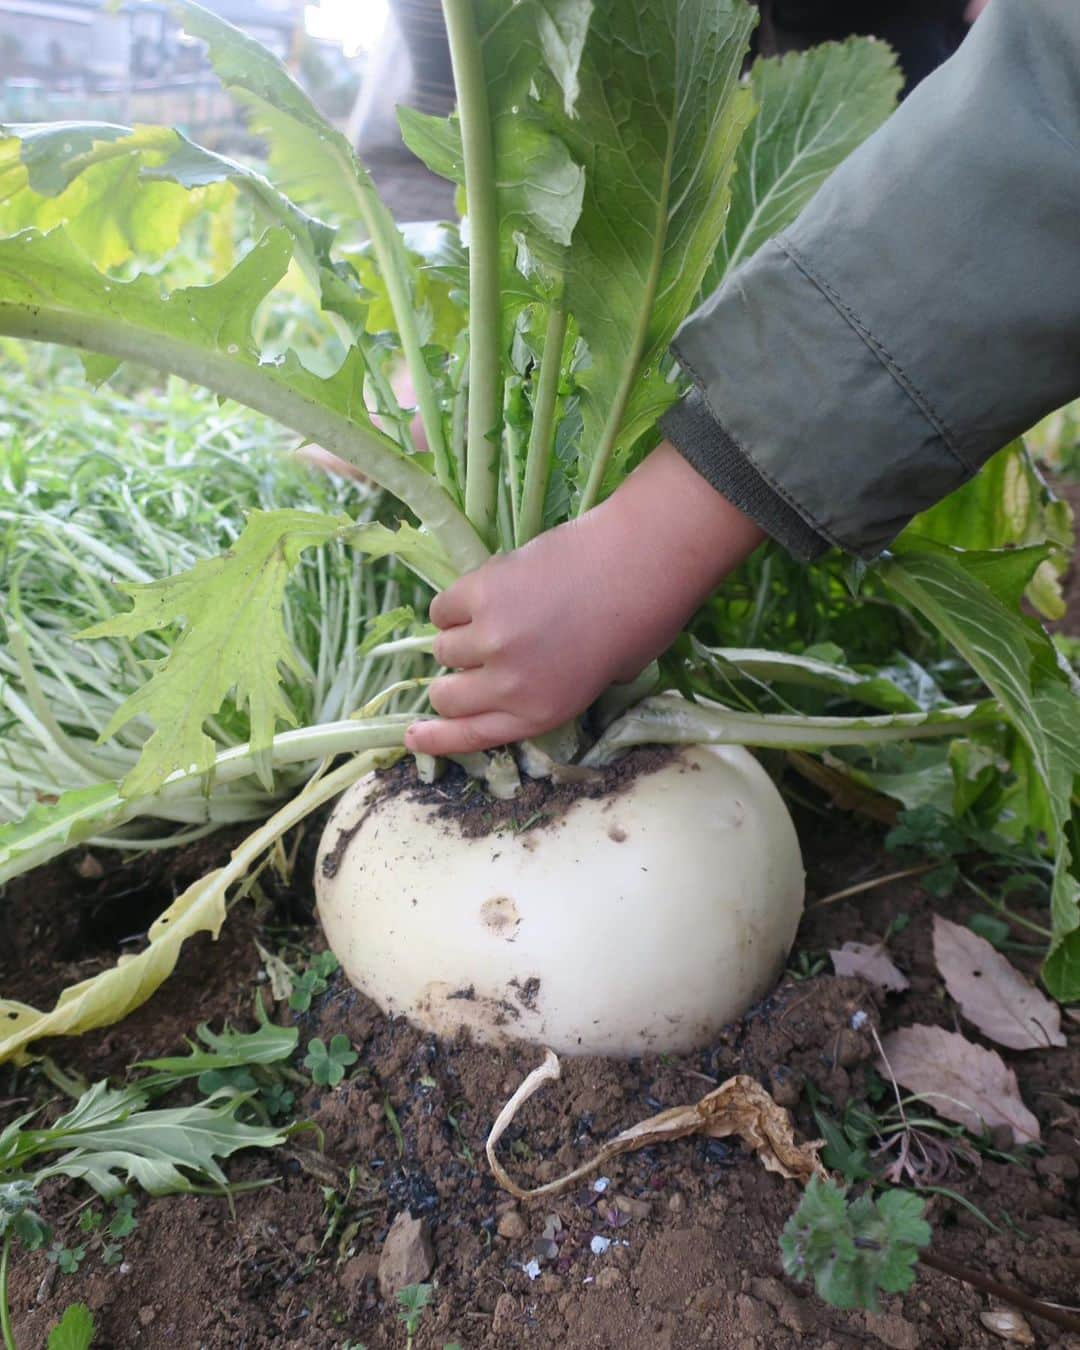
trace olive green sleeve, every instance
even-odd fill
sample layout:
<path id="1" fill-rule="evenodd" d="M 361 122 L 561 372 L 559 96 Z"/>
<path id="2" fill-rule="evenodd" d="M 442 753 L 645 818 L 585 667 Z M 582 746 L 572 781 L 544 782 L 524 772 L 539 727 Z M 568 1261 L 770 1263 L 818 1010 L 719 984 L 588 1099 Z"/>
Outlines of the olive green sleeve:
<path id="1" fill-rule="evenodd" d="M 921 84 L 892 118 L 832 175 L 794 224 L 734 271 L 680 329 L 672 348 L 695 387 L 661 422 L 664 433 L 709 481 L 799 557 L 812 558 L 830 542 L 866 558 L 883 549 L 911 517 L 965 482 L 989 456 L 1048 412 L 1080 394 L 1080 5 L 1070 0 L 992 0 L 954 57 Z"/>

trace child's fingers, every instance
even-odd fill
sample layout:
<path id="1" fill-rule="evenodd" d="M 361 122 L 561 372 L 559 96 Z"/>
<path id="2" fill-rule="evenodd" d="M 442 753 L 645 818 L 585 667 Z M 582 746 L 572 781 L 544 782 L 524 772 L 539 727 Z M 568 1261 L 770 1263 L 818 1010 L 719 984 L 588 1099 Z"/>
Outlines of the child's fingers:
<path id="1" fill-rule="evenodd" d="M 411 751 L 435 756 L 469 753 L 501 746 L 523 738 L 530 734 L 530 730 L 523 721 L 512 714 L 501 712 L 491 712 L 472 717 L 417 722 L 408 728 L 405 738 L 406 747 Z"/>
<path id="2" fill-rule="evenodd" d="M 468 623 L 472 619 L 469 591 L 463 578 L 438 594 L 433 600 L 429 609 L 429 619 L 441 630 Z"/>
<path id="3" fill-rule="evenodd" d="M 428 689 L 428 696 L 434 710 L 443 718 L 464 718 L 497 710 L 498 702 L 493 695 L 490 679 L 481 671 L 466 671 L 462 673 L 442 677 L 431 684 Z"/>

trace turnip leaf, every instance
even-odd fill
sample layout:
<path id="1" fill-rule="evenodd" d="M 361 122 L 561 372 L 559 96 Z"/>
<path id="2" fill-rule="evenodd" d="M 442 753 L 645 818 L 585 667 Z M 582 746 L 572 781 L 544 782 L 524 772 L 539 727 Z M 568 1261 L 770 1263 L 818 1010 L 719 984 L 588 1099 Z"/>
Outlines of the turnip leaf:
<path id="1" fill-rule="evenodd" d="M 81 637 L 130 637 L 182 623 L 184 630 L 150 682 L 140 687 L 121 705 L 101 735 L 106 740 L 133 718 L 146 716 L 156 728 L 124 786 L 125 794 L 138 797 L 156 790 L 172 772 L 211 771 L 217 747 L 203 726 L 235 688 L 237 704 L 249 708 L 252 753 L 265 752 L 279 723 L 293 724 L 295 715 L 281 688 L 281 666 L 295 665 L 295 656 L 283 619 L 285 585 L 302 552 L 332 538 L 351 525 L 351 521 L 295 510 L 253 513 L 230 552 L 198 563 L 189 571 L 146 585 L 123 586 L 134 602 L 132 609 L 84 631 Z"/>
<path id="2" fill-rule="evenodd" d="M 723 229 L 737 144 L 754 111 L 751 94 L 739 86 L 739 71 L 755 12 L 741 0 L 648 0 L 629 11 L 617 6 L 600 6 L 594 15 L 582 59 L 576 117 L 567 116 L 557 96 L 549 95 L 551 121 L 586 175 L 583 205 L 566 261 L 566 302 L 588 347 L 589 365 L 580 371 L 584 428 L 579 478 L 582 508 L 597 501 L 612 461 L 618 468 L 635 441 L 679 391 L 661 379 L 658 366 L 677 327 L 692 306 Z"/>
<path id="3" fill-rule="evenodd" d="M 868 38 L 853 38 L 841 43 L 825 43 L 805 51 L 756 60 L 749 79 L 758 112 L 740 144 L 731 191 L 731 205 L 718 249 L 706 275 L 703 289 L 707 293 L 718 285 L 725 272 L 753 254 L 767 240 L 791 223 L 824 180 L 894 110 L 902 79 L 889 45 Z"/>
<path id="4" fill-rule="evenodd" d="M 881 574 L 887 586 L 931 621 L 980 676 L 1017 730 L 1029 762 L 1025 775 L 1028 825 L 1047 834 L 1054 859 L 1051 911 L 1054 939 L 1042 973 L 1050 992 L 1063 1001 L 1080 998 L 1080 883 L 1075 870 L 1080 863 L 1072 851 L 1076 824 L 1073 800 L 1080 774 L 1080 696 L 1042 627 L 1017 613 L 1018 593 L 1047 552 L 1038 548 L 992 553 L 965 552 L 917 538 L 882 565 Z"/>

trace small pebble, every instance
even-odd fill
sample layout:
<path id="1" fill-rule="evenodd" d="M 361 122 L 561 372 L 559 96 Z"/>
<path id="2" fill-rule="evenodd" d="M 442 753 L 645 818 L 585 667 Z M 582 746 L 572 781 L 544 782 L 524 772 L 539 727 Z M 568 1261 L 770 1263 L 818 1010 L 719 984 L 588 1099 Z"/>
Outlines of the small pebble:
<path id="1" fill-rule="evenodd" d="M 668 1208 L 671 1213 L 680 1213 L 685 1210 L 686 1204 L 684 1196 L 679 1192 L 675 1192 L 668 1198 Z"/>
<path id="2" fill-rule="evenodd" d="M 591 1240 L 590 1245 L 591 1252 L 595 1255 L 601 1255 L 606 1253 L 611 1245 L 611 1239 L 601 1235 L 594 1235 Z"/>
<path id="3" fill-rule="evenodd" d="M 508 1240 L 516 1241 L 525 1237 L 527 1233 L 527 1225 L 522 1215 L 515 1209 L 511 1209 L 502 1215 L 498 1222 L 497 1229 L 498 1236 Z"/>
<path id="4" fill-rule="evenodd" d="M 600 1177 L 595 1179 L 592 1185 L 592 1190 L 599 1194 L 604 1193 L 610 1185 L 610 1179 L 606 1177 Z"/>
<path id="5" fill-rule="evenodd" d="M 541 1275 L 541 1269 L 539 1261 L 534 1258 L 521 1267 L 530 1280 L 536 1280 Z"/>

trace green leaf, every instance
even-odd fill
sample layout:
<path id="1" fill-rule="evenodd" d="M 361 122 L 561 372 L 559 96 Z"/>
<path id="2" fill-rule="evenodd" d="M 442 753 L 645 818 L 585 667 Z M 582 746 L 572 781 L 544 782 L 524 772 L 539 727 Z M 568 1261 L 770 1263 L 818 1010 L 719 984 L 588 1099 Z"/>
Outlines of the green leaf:
<path id="1" fill-rule="evenodd" d="M 967 550 L 1010 550 L 1038 544 L 1051 544 L 1063 562 L 1071 555 L 1074 543 L 1070 509 L 1067 502 L 1055 498 L 1041 477 L 1022 440 L 1016 440 L 993 456 L 976 476 L 931 509 L 914 518 L 901 538 L 916 547 L 918 537 Z M 1025 583 L 1029 598 L 1047 618 L 1058 619 L 1065 612 L 1055 565 L 1045 557 Z"/>
<path id="2" fill-rule="evenodd" d="M 303 1065 L 311 1071 L 313 1081 L 317 1084 L 332 1087 L 341 1082 L 345 1075 L 346 1068 L 357 1061 L 358 1055 L 352 1048 L 348 1037 L 340 1033 L 333 1036 L 328 1047 L 321 1038 L 313 1038 L 309 1043 Z"/>
<path id="3" fill-rule="evenodd" d="M 93 1086 L 72 1112 L 60 1119 L 51 1129 L 33 1132 L 35 1152 L 67 1150 L 59 1159 L 40 1170 L 39 1178 L 61 1175 L 84 1180 L 105 1198 L 119 1195 L 132 1180 L 153 1195 L 190 1191 L 195 1185 L 228 1185 L 219 1163 L 244 1147 L 271 1148 L 283 1142 L 285 1135 L 275 1129 L 241 1124 L 234 1115 L 244 1098 L 229 1095 L 222 1100 L 165 1109 L 132 1107 L 130 1096 L 111 1092 L 104 1081 Z"/>
<path id="4" fill-rule="evenodd" d="M 1080 883 L 1073 871 L 1077 861 L 1072 854 L 1073 798 L 1080 769 L 1080 699 L 1044 630 L 1016 612 L 1019 579 L 1040 550 L 1017 550 L 1000 554 L 957 551 L 921 539 L 899 546 L 898 555 L 882 564 L 881 575 L 887 586 L 930 620 L 980 676 L 1017 730 L 1029 757 L 1027 823 L 1033 831 L 1046 831 L 1054 861 L 1051 907 L 1053 938 L 1043 976 L 1052 995 L 1067 1002 L 1080 997 Z"/>
<path id="5" fill-rule="evenodd" d="M 334 230 L 304 213 L 258 173 L 226 157 L 200 147 L 175 130 L 152 126 L 130 128 L 87 122 L 9 128 L 11 138 L 0 142 L 0 226 L 8 234 L 33 225 L 44 231 L 59 223 L 67 224 L 67 235 L 96 266 L 109 271 L 134 256 L 156 260 L 176 247 L 183 227 L 196 215 L 219 208 L 211 190 L 226 185 L 248 196 L 264 223 L 285 225 L 304 254 L 313 262 L 326 260 Z"/>
<path id="6" fill-rule="evenodd" d="M 117 267 L 135 255 L 156 259 L 176 247 L 183 227 L 207 204 L 205 192 L 193 194 L 173 182 L 147 182 L 141 177 L 143 166 L 162 164 L 177 141 L 176 133 L 157 128 L 128 129 L 94 124 L 63 123 L 0 129 L 0 230 L 9 235 L 31 226 L 44 230 L 66 223 L 68 238 L 89 260 L 105 270 Z"/>
<path id="7" fill-rule="evenodd" d="M 217 558 L 200 560 L 191 570 L 152 584 L 122 586 L 134 602 L 131 610 L 82 632 L 81 638 L 132 637 L 182 623 L 185 629 L 149 682 L 137 689 L 117 710 L 100 738 L 108 739 L 135 717 L 146 717 L 156 726 L 139 762 L 123 784 L 126 796 L 135 797 L 153 792 L 172 772 L 211 771 L 217 747 L 203 726 L 234 689 L 237 704 L 249 710 L 251 749 L 257 754 L 269 745 L 279 722 L 292 725 L 296 717 L 282 690 L 282 668 L 297 664 L 283 615 L 285 585 L 304 550 L 325 543 L 352 526 L 348 519 L 297 510 L 253 512 L 230 552 Z"/>
<path id="8" fill-rule="evenodd" d="M 864 38 L 852 38 L 842 43 L 825 43 L 808 50 L 755 60 L 749 80 L 757 113 L 738 150 L 729 211 L 722 239 L 703 283 L 706 294 L 714 289 L 727 271 L 753 254 L 761 245 L 792 222 L 826 178 L 894 110 L 902 81 L 892 50 L 882 42 Z"/>
<path id="9" fill-rule="evenodd" d="M 43 848 L 50 850 L 49 856 L 96 834 L 103 833 L 126 814 L 126 806 L 115 785 L 101 782 L 90 787 L 74 789 L 64 793 L 57 801 L 36 803 L 21 819 L 0 825 L 0 884 L 23 871 L 27 860 L 33 860 Z"/>
<path id="10" fill-rule="evenodd" d="M 211 1049 L 203 1051 L 192 1045 L 189 1055 L 161 1058 L 138 1062 L 131 1067 L 154 1070 L 165 1081 L 173 1083 L 208 1073 L 255 1065 L 269 1065 L 287 1060 L 296 1049 L 299 1033 L 296 1027 L 282 1027 L 265 1020 L 257 1032 L 242 1033 L 226 1028 L 222 1033 L 213 1033 L 205 1023 L 197 1027 L 197 1037 Z M 141 1086 L 146 1087 L 148 1083 L 144 1079 Z"/>
<path id="11" fill-rule="evenodd" d="M 931 1232 L 923 1217 L 925 1204 L 919 1196 L 903 1190 L 886 1190 L 876 1199 L 869 1191 L 849 1203 L 844 1190 L 831 1181 L 813 1177 L 797 1209 L 783 1230 L 780 1245 L 785 1272 L 798 1279 L 813 1279 L 818 1295 L 834 1307 L 876 1309 L 878 1291 L 901 1292 L 911 1286 L 919 1249 L 929 1244 Z"/>
<path id="12" fill-rule="evenodd" d="M 349 545 L 373 558 L 394 554 L 437 590 L 443 590 L 456 579 L 457 573 L 437 541 L 429 532 L 401 522 L 394 531 L 379 523 L 371 523 L 352 528 L 343 537 Z"/>
<path id="13" fill-rule="evenodd" d="M 591 505 L 600 494 L 612 455 L 617 465 L 666 404 L 678 397 L 678 386 L 665 384 L 658 368 L 676 328 L 693 304 L 722 233 L 737 143 L 753 112 L 750 92 L 739 87 L 739 71 L 755 15 L 745 0 L 648 0 L 636 6 L 632 25 L 620 6 L 600 6 L 594 14 L 581 64 L 577 117 L 568 117 L 557 98 L 547 97 L 552 123 L 585 173 L 583 208 L 566 259 L 566 302 L 588 347 L 589 364 L 579 372 L 584 422 L 585 503 Z"/>
<path id="14" fill-rule="evenodd" d="M 309 372 L 291 351 L 282 360 L 265 360 L 251 341 L 251 321 L 259 305 L 285 273 L 292 255 L 292 240 L 282 228 L 268 231 L 230 273 L 213 285 L 182 288 L 163 295 L 158 278 L 142 274 L 127 282 L 105 277 L 87 262 L 60 227 L 43 236 L 33 229 L 0 241 L 0 331 L 44 341 L 60 341 L 119 359 L 133 359 L 172 372 L 265 413 L 345 458 L 412 508 L 440 542 L 458 572 L 480 565 L 488 553 L 449 495 L 425 471 L 373 425 L 364 403 L 364 359 L 354 346 L 338 370 L 325 380 Z"/>
<path id="15" fill-rule="evenodd" d="M 554 81 L 553 95 L 565 117 L 574 118 L 579 91 L 579 68 L 593 9 L 592 0 L 522 0 L 510 7 L 501 0 L 476 0 L 473 9 L 490 117 L 498 219 L 504 252 L 512 264 L 515 235 L 521 238 L 532 253 L 557 271 L 581 211 L 585 172 L 550 125 L 537 95 L 540 80 Z M 464 168 L 460 129 L 456 117 L 441 120 L 405 108 L 398 110 L 404 141 L 433 171 L 464 188 Z M 507 275 L 510 290 L 516 284 Z"/>

